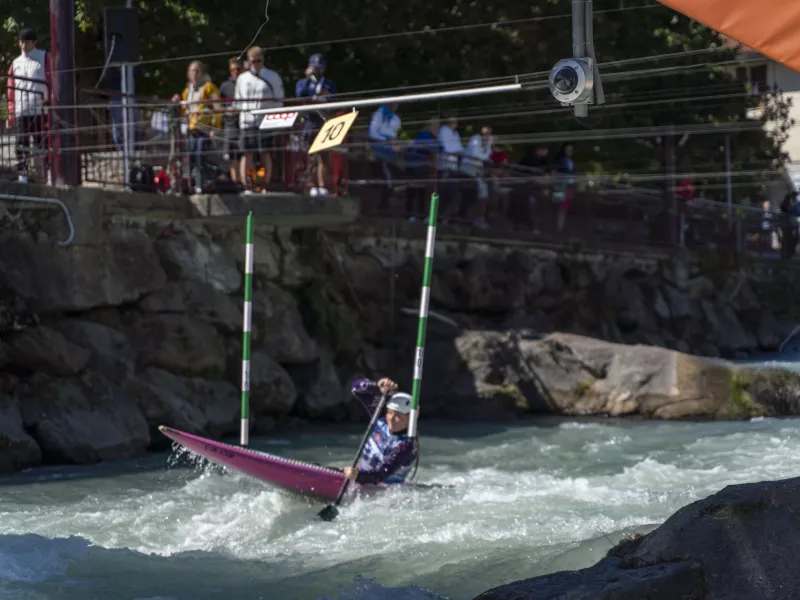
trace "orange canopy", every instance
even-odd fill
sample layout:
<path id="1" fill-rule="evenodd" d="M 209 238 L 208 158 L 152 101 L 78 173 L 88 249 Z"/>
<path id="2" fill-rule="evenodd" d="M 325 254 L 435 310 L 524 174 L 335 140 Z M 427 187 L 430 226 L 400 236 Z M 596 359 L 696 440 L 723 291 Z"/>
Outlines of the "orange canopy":
<path id="1" fill-rule="evenodd" d="M 795 70 L 800 72 L 800 0 L 658 0 L 663 4 Z"/>

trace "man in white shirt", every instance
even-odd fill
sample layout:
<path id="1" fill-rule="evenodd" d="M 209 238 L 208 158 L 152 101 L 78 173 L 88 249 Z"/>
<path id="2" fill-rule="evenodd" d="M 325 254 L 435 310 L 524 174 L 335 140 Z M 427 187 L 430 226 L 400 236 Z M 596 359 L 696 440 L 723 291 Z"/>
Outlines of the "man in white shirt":
<path id="1" fill-rule="evenodd" d="M 277 137 L 259 129 L 263 115 L 253 115 L 252 110 L 282 106 L 285 95 L 282 80 L 277 73 L 264 67 L 264 58 L 262 48 L 253 45 L 248 51 L 249 69 L 238 76 L 235 86 L 235 108 L 239 111 L 240 125 L 240 148 L 242 155 L 240 161 L 240 181 L 247 186 L 247 172 L 254 166 L 255 154 L 259 154 L 261 164 L 265 171 L 265 182 L 269 183 L 272 173 L 272 158 L 270 153 Z"/>
<path id="2" fill-rule="evenodd" d="M 445 221 L 458 213 L 460 208 L 459 167 L 464 150 L 460 135 L 457 130 L 459 120 L 454 116 L 450 116 L 440 128 L 438 138 L 441 148 L 439 156 L 438 172 L 439 186 L 442 198 L 442 216 Z"/>
<path id="3" fill-rule="evenodd" d="M 492 152 L 493 140 L 491 128 L 487 126 L 482 126 L 480 133 L 475 134 L 470 138 L 462 159 L 461 168 L 462 173 L 473 179 L 476 185 L 476 201 L 473 207 L 473 225 L 478 228 L 484 229 L 488 226 L 485 219 L 489 194 L 485 176 L 485 171 L 489 163 Z"/>
<path id="4" fill-rule="evenodd" d="M 397 139 L 401 124 L 401 118 L 396 114 L 397 104 L 380 106 L 371 117 L 368 134 L 380 173 L 385 183 L 381 190 L 380 210 L 385 210 L 389 208 L 389 200 L 393 191 L 393 184 L 392 180 L 394 165 L 398 158 L 397 147 Z"/>
<path id="5" fill-rule="evenodd" d="M 20 31 L 19 42 L 21 53 L 13 62 L 8 72 L 8 112 L 7 127 L 17 127 L 17 144 L 18 174 L 20 183 L 27 183 L 27 164 L 30 147 L 38 147 L 43 149 L 42 136 L 46 130 L 47 118 L 45 107 L 49 102 L 52 77 L 49 52 L 36 48 L 36 34 L 33 29 L 25 28 Z M 49 164 L 47 153 L 44 152 L 44 170 Z"/>

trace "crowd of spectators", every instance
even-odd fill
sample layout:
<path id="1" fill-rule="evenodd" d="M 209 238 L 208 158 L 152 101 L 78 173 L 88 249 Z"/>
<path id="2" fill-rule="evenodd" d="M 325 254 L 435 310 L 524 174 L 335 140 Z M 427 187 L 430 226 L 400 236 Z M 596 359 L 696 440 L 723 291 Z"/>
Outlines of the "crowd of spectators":
<path id="1" fill-rule="evenodd" d="M 389 102 L 372 111 L 365 134 L 350 135 L 368 165 L 367 178 L 377 191 L 365 213 L 390 213 L 396 200 L 405 201 L 403 215 L 411 221 L 426 220 L 429 194 L 436 190 L 441 197 L 440 214 L 441 221 L 459 220 L 481 230 L 489 226 L 490 216 L 510 215 L 509 206 L 513 186 L 509 184 L 511 167 L 516 176 L 527 173 L 541 184 L 527 186 L 524 199 L 529 207 L 547 205 L 555 215 L 554 231 L 562 232 L 576 191 L 578 171 L 571 142 L 563 144 L 553 159 L 546 144 L 534 145 L 512 166 L 505 149 L 497 143 L 490 123 L 482 123 L 467 136 L 462 135 L 457 113 L 447 113 L 442 117 L 431 117 L 416 131 L 404 131 L 400 104 Z M 281 75 L 267 67 L 263 50 L 255 45 L 247 50 L 246 56 L 228 59 L 228 77 L 218 86 L 202 61 L 189 63 L 185 87 L 173 96 L 186 172 L 182 176 L 194 193 L 202 193 L 208 184 L 223 178 L 234 184 L 233 188 L 246 194 L 280 188 L 283 183 L 274 164 L 282 159 L 278 140 L 286 141 L 275 130 L 261 129 L 263 116 L 253 114 L 253 110 L 291 106 L 296 102 L 320 104 L 320 110 L 339 90 L 327 74 L 325 56 L 312 53 L 301 76 L 294 84 L 294 98 L 288 98 Z M 37 48 L 37 34 L 31 29 L 21 29 L 18 42 L 20 53 L 8 70 L 6 127 L 14 129 L 18 180 L 26 183 L 31 164 L 50 179 L 49 148 L 45 123 L 52 80 L 49 52 Z M 301 112 L 296 151 L 305 159 L 305 190 L 312 196 L 328 196 L 332 176 L 322 153 L 304 156 L 331 112 Z M 795 196 L 788 196 L 777 212 L 768 202 L 764 204 L 761 236 L 773 250 L 792 254 L 800 241 L 797 225 L 800 209 Z M 690 180 L 678 183 L 675 193 L 683 217 L 679 226 L 681 241 L 693 234 L 691 212 L 695 190 Z M 121 97 L 111 95 L 108 108 L 112 146 L 121 152 Z M 119 88 L 119 69 L 111 69 L 104 75 L 111 89 Z"/>

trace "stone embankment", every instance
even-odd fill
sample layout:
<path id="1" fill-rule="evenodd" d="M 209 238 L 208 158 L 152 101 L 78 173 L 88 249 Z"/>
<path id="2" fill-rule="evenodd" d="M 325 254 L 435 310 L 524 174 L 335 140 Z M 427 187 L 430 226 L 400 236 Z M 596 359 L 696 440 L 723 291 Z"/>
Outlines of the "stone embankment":
<path id="1" fill-rule="evenodd" d="M 701 262 L 554 251 L 466 242 L 442 232 L 437 248 L 431 306 L 436 316 L 430 323 L 423 396 L 424 411 L 428 417 L 508 419 L 535 413 L 598 414 L 652 418 L 741 418 L 761 414 L 795 414 L 797 376 L 779 370 L 754 372 L 712 357 L 733 357 L 774 350 L 796 321 L 797 283 L 781 266 L 751 265 L 732 273 Z M 58 248 L 63 231 L 40 215 L 4 221 L 0 241 L 0 470 L 9 471 L 43 463 L 80 463 L 126 458 L 168 444 L 155 428 L 161 424 L 216 437 L 234 433 L 238 427 L 244 248 L 242 226 L 178 222 L 165 219 L 106 218 L 93 237 L 81 231 L 80 243 Z M 423 226 L 400 238 L 345 226 L 323 230 L 258 227 L 256 238 L 251 393 L 255 435 L 307 419 L 340 420 L 364 419 L 363 409 L 347 396 L 345 384 L 354 376 L 392 373 L 403 383 L 410 378 L 424 242 Z"/>

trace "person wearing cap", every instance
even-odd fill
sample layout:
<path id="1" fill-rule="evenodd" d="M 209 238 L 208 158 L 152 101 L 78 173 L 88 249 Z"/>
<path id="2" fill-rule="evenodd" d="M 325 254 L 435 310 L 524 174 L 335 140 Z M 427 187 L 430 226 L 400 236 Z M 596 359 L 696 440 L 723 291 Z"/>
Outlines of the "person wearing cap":
<path id="1" fill-rule="evenodd" d="M 50 56 L 46 51 L 36 48 L 36 32 L 31 28 L 22 28 L 19 35 L 19 45 L 21 53 L 12 63 L 8 72 L 8 128 L 17 127 L 19 146 L 17 150 L 19 182 L 27 183 L 27 166 L 29 139 L 32 138 L 32 146 L 42 147 L 42 136 L 45 129 L 45 116 L 44 107 L 49 101 L 52 78 Z M 45 154 L 45 168 L 47 168 L 47 154 Z"/>
<path id="2" fill-rule="evenodd" d="M 322 54 L 316 53 L 309 58 L 308 66 L 305 71 L 305 77 L 296 83 L 295 94 L 296 98 L 308 98 L 312 102 L 325 102 L 337 92 L 335 84 L 325 76 L 326 61 Z M 324 123 L 324 118 L 315 112 L 304 113 L 303 135 L 304 141 L 310 146 Z M 316 186 L 311 187 L 310 192 L 312 196 L 329 194 L 325 185 L 325 166 L 320 153 L 316 154 L 311 160 L 311 165 L 316 171 Z"/>
<path id="3" fill-rule="evenodd" d="M 384 378 L 376 383 L 368 379 L 359 379 L 352 383 L 351 393 L 362 402 L 369 411 L 374 411 L 379 403 L 382 394 L 390 394 L 385 407 L 385 414 L 378 419 L 365 446 L 358 468 L 346 467 L 343 472 L 349 479 L 364 484 L 389 483 L 403 483 L 413 468 L 418 456 L 418 444 L 407 435 L 411 408 L 411 398 L 409 394 L 397 391 L 399 385 L 390 379 Z"/>

